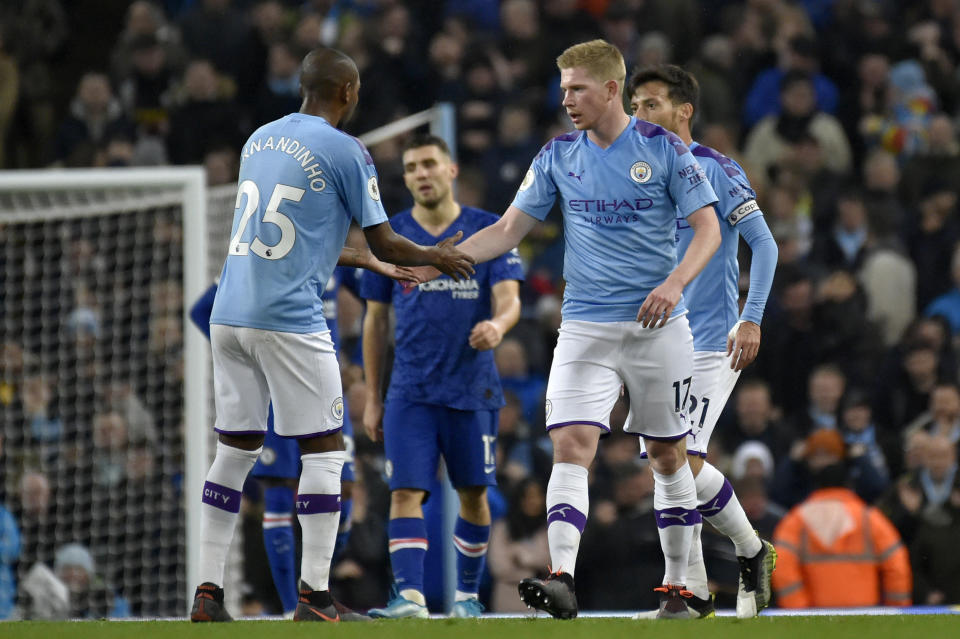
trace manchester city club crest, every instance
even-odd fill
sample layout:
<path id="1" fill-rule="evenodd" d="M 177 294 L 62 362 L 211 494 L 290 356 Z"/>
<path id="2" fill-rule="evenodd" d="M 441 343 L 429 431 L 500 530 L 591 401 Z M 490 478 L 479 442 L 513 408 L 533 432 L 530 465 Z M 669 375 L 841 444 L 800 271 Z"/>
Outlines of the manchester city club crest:
<path id="1" fill-rule="evenodd" d="M 337 420 L 342 420 L 344 413 L 344 406 L 342 397 L 338 397 L 333 403 L 331 407 L 331 412 L 333 416 Z"/>
<path id="2" fill-rule="evenodd" d="M 643 161 L 635 162 L 630 169 L 630 175 L 631 179 L 638 183 L 642 184 L 648 182 L 652 176 L 652 169 L 650 165 Z"/>

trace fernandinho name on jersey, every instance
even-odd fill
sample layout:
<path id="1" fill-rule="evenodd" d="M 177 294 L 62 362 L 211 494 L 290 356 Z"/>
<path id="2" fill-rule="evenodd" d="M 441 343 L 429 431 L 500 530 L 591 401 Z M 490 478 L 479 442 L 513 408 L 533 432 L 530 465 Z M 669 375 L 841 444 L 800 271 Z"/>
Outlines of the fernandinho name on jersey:
<path id="1" fill-rule="evenodd" d="M 290 137 L 278 136 L 275 142 L 274 136 L 267 136 L 265 140 L 262 136 L 255 139 L 250 139 L 243 148 L 242 157 L 245 160 L 262 151 L 270 150 L 290 155 L 295 161 L 299 162 L 309 181 L 309 187 L 316 192 L 323 191 L 326 187 L 326 181 L 322 177 L 323 171 L 319 168 L 320 164 L 316 160 L 316 154 L 300 140 Z"/>

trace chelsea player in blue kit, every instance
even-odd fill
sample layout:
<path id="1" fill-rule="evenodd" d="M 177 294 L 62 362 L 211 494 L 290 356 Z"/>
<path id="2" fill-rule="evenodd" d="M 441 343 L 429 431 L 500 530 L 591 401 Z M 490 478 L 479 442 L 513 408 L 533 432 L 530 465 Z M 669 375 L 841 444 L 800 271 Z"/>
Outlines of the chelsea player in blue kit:
<path id="1" fill-rule="evenodd" d="M 295 502 L 302 533 L 301 592 L 293 619 L 304 621 L 339 621 L 342 617 L 328 590 L 329 572 L 339 519 L 341 493 L 340 478 L 345 455 L 342 428 L 344 414 L 339 368 L 319 299 L 341 253 L 351 220 L 357 220 L 378 259 L 400 265 L 430 264 L 452 276 L 466 277 L 474 273 L 470 258 L 452 246 L 458 235 L 430 247 L 419 246 L 393 232 L 382 207 L 373 160 L 361 142 L 336 129 L 356 108 L 360 79 L 355 63 L 340 51 L 321 48 L 308 53 L 301 66 L 300 82 L 303 101 L 300 111 L 258 128 L 243 147 L 233 228 L 210 320 L 218 446 L 202 492 L 198 585 L 191 614 L 192 621 L 230 621 L 223 603 L 223 577 L 226 554 L 235 528 L 243 483 L 262 450 L 268 410 L 272 402 L 276 435 L 298 440 L 302 468 Z"/>
<path id="2" fill-rule="evenodd" d="M 456 601 L 450 615 L 460 617 L 480 616 L 482 609 L 477 597 L 492 522 L 485 487 L 495 485 L 495 448 L 498 411 L 504 402 L 492 350 L 520 318 L 519 282 L 523 277 L 521 260 L 514 251 L 477 267 L 474 277 L 458 282 L 444 277 L 413 287 L 367 272 L 361 278 L 361 295 L 368 300 L 362 339 L 367 393 L 364 420 L 365 430 L 372 440 L 384 439 L 391 498 L 388 532 L 390 555 L 397 595 L 383 608 L 368 611 L 371 616 L 384 618 L 427 617 L 423 588 L 424 560 L 427 548 L 427 530 L 421 505 L 435 481 L 440 454 L 459 497 L 460 508 L 452 536 L 457 555 Z M 396 231 L 415 242 L 431 242 L 461 232 L 465 237 L 498 221 L 496 215 L 457 204 L 451 186 L 458 170 L 444 141 L 434 136 L 417 136 L 407 144 L 403 154 L 404 180 L 415 201 L 413 208 L 390 218 Z M 396 314 L 395 354 L 386 401 L 382 400 L 381 383 L 391 304 Z"/>
<path id="3" fill-rule="evenodd" d="M 721 247 L 700 274 L 683 289 L 694 338 L 694 372 L 687 415 L 693 429 L 686 442 L 697 490 L 698 510 L 716 529 L 733 540 L 741 571 L 736 613 L 741 618 L 754 617 L 771 602 L 770 580 L 777 559 L 774 546 L 756 535 L 729 482 L 718 469 L 705 461 L 710 437 L 742 369 L 754 360 L 759 350 L 762 315 L 773 280 L 778 251 L 743 169 L 733 160 L 692 140 L 691 126 L 699 99 L 699 86 L 691 74 L 672 64 L 636 71 L 627 86 L 634 115 L 676 133 L 698 159 L 719 199 L 716 208 L 722 235 Z M 688 601 L 692 614 L 701 618 L 713 613 L 699 536 L 701 525 L 696 525 L 688 565 L 687 588 L 694 595 Z M 737 254 L 741 235 L 753 251 L 749 292 L 741 315 L 739 311 L 739 269 Z M 677 220 L 678 254 L 682 256 L 691 242 L 692 231 L 679 216 Z"/>
<path id="4" fill-rule="evenodd" d="M 547 388 L 546 422 L 554 449 L 554 464 L 547 490 L 548 532 L 552 572 L 546 579 L 524 579 L 519 586 L 522 601 L 561 619 L 577 616 L 574 578 L 576 558 L 588 511 L 588 474 L 601 434 L 609 430 L 609 416 L 624 384 L 629 391 L 635 433 L 644 437 L 655 478 L 654 506 L 665 563 L 659 617 L 689 617 L 684 584 L 694 525 L 700 522 L 694 478 L 687 462 L 685 442 L 689 428 L 685 415 L 692 377 L 693 343 L 681 291 L 707 263 L 721 242 L 713 205 L 718 199 L 694 156 L 675 134 L 626 114 L 622 103 L 626 72 L 621 52 L 605 41 L 597 40 L 572 46 L 558 57 L 564 107 L 577 130 L 548 142 L 533 161 L 512 204 L 497 223 L 474 234 L 458 247 L 482 263 L 518 245 L 519 241 L 560 201 L 565 233 L 563 316 Z M 682 261 L 678 265 L 675 236 L 677 210 L 695 232 Z"/>

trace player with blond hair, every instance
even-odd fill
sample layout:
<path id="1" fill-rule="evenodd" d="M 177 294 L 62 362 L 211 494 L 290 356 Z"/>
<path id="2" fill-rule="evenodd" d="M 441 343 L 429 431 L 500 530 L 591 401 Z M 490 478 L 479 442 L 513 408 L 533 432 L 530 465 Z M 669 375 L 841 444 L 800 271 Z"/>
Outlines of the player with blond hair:
<path id="1" fill-rule="evenodd" d="M 626 71 L 620 51 L 602 39 L 571 46 L 558 57 L 564 108 L 576 130 L 549 140 L 534 160 L 501 220 L 469 237 L 459 248 L 482 263 L 514 248 L 559 199 L 565 231 L 563 317 L 546 393 L 546 424 L 554 447 L 554 464 L 547 490 L 548 532 L 552 572 L 546 579 L 525 579 L 519 586 L 521 598 L 531 606 L 568 620 L 578 613 L 573 581 L 577 554 L 588 511 L 588 470 L 623 384 L 628 390 L 635 419 L 631 431 L 645 438 L 655 476 L 654 505 L 666 562 L 659 615 L 665 618 L 690 616 L 684 597 L 687 561 L 694 525 L 700 522 L 694 479 L 687 461 L 685 442 L 689 427 L 684 416 L 692 377 L 693 341 L 681 292 L 709 260 L 721 241 L 713 205 L 718 199 L 693 155 L 679 137 L 660 127 L 627 115 L 622 100 Z M 678 265 L 675 238 L 677 210 L 695 232 L 683 260 Z"/>

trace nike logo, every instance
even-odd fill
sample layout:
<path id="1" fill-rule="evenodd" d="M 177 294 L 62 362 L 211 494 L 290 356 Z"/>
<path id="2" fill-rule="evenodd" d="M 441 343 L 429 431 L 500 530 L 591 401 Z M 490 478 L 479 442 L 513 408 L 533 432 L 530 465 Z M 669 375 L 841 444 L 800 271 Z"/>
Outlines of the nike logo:
<path id="1" fill-rule="evenodd" d="M 493 466 L 485 466 L 483 471 L 487 474 L 489 474 L 495 471 L 497 467 Z"/>
<path id="2" fill-rule="evenodd" d="M 330 617 L 325 614 L 315 607 L 308 604 L 301 603 L 312 612 L 324 620 L 330 622 L 340 622 L 340 617 L 339 613 L 334 617 Z"/>
<path id="3" fill-rule="evenodd" d="M 661 513 L 660 516 L 663 520 L 669 518 L 678 520 L 685 524 L 687 523 L 685 518 L 691 513 L 676 514 L 666 513 Z"/>
<path id="4" fill-rule="evenodd" d="M 556 507 L 548 512 L 548 517 L 555 513 L 559 513 L 560 516 L 564 518 L 566 517 L 566 511 L 572 508 L 571 506 L 564 506 L 560 507 Z"/>

